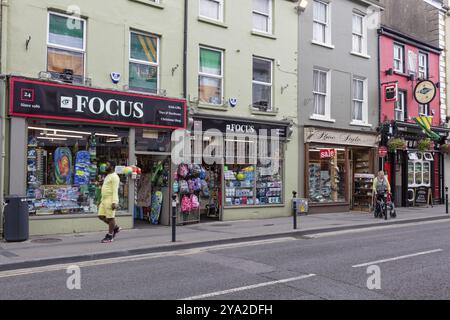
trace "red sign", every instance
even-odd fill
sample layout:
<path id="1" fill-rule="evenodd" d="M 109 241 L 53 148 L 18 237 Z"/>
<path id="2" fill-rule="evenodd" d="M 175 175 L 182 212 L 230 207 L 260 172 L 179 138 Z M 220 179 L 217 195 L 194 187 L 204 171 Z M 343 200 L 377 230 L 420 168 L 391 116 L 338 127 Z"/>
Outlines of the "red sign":
<path id="1" fill-rule="evenodd" d="M 381 147 L 379 147 L 378 152 L 378 156 L 381 158 L 385 158 L 387 156 L 388 152 L 387 148 L 383 146 Z"/>
<path id="2" fill-rule="evenodd" d="M 336 150 L 334 149 L 330 149 L 326 150 L 320 150 L 320 158 L 322 159 L 335 157 L 336 155 Z"/>
<path id="3" fill-rule="evenodd" d="M 385 101 L 388 102 L 396 102 L 398 98 L 398 84 L 394 83 L 396 84 L 390 84 L 385 86 Z"/>

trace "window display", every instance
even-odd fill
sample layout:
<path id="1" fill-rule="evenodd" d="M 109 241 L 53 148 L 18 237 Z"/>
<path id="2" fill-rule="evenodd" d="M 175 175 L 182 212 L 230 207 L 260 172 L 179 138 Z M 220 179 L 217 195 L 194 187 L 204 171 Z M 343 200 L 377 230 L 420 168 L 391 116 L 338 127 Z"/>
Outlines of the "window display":
<path id="1" fill-rule="evenodd" d="M 345 150 L 341 149 L 336 149 L 324 150 L 327 148 L 311 148 L 309 154 L 309 197 L 313 203 L 322 203 L 345 202 Z"/>
<path id="2" fill-rule="evenodd" d="M 419 152 L 413 155 L 415 156 L 409 156 L 409 158 L 414 160 L 408 162 L 408 183 L 409 187 L 418 187 L 423 186 L 427 187 L 431 186 L 431 167 L 432 161 L 426 161 L 427 157 L 424 156 L 427 154 L 423 154 Z"/>
<path id="3" fill-rule="evenodd" d="M 28 126 L 27 177 L 27 196 L 32 200 L 30 204 L 30 214 L 42 215 L 65 214 L 96 213 L 101 197 L 101 188 L 103 180 L 106 176 L 105 170 L 107 160 L 113 160 L 118 167 L 127 165 L 128 159 L 128 130 L 108 130 L 108 128 L 81 126 L 71 128 L 65 125 L 49 123 L 33 122 Z M 128 210 L 128 189 L 127 178 L 121 174 L 121 184 L 119 190 L 120 210 Z"/>

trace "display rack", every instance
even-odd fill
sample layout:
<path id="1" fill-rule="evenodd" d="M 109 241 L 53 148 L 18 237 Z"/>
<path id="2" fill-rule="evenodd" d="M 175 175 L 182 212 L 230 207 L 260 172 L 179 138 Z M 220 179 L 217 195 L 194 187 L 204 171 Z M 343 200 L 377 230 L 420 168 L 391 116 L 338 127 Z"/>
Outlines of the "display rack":
<path id="1" fill-rule="evenodd" d="M 373 183 L 375 176 L 372 174 L 366 174 L 356 173 L 354 176 L 354 188 L 353 205 L 353 209 L 358 208 L 362 211 L 370 211 L 372 204 L 373 194 L 372 189 Z"/>

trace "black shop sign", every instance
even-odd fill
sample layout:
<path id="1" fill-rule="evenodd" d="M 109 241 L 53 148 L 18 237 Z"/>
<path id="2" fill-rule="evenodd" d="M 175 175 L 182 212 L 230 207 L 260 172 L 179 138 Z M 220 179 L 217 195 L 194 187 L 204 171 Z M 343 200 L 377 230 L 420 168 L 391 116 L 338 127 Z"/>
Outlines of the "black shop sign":
<path id="1" fill-rule="evenodd" d="M 10 81 L 10 115 L 14 116 L 96 123 L 123 125 L 141 127 L 176 129 L 186 128 L 186 103 L 182 100 L 163 98 L 130 93 L 60 84 L 12 77 Z"/>
<path id="2" fill-rule="evenodd" d="M 281 138 L 287 138 L 287 126 L 272 124 L 257 123 L 248 121 L 247 122 L 235 120 L 209 119 L 211 118 L 199 118 L 194 120 L 194 129 L 200 129 L 204 132 L 208 130 L 214 129 L 219 131 L 225 134 L 243 134 L 258 135 L 262 132 L 259 130 L 267 130 L 267 135 L 270 136 L 275 135 Z"/>

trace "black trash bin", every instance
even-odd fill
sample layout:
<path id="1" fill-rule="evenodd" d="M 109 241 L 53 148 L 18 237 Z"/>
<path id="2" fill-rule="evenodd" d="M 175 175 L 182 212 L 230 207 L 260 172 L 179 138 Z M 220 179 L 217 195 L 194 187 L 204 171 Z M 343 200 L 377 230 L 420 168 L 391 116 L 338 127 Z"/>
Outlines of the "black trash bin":
<path id="1" fill-rule="evenodd" d="M 4 237 L 6 241 L 11 242 L 19 242 L 28 240 L 29 236 L 29 211 L 28 206 L 27 197 L 18 195 L 12 195 L 5 197 L 6 206 L 4 208 Z"/>

